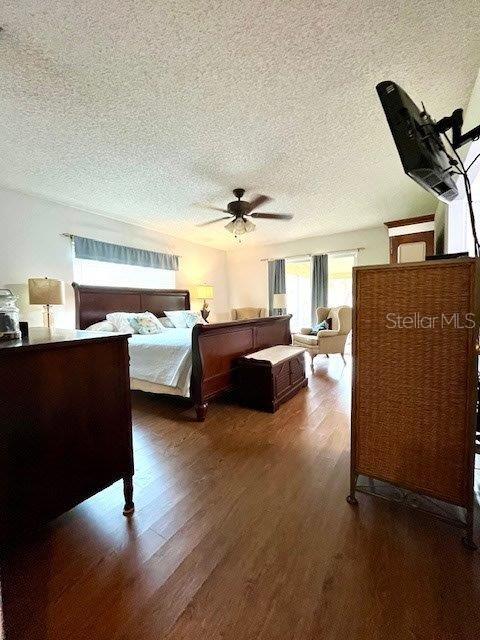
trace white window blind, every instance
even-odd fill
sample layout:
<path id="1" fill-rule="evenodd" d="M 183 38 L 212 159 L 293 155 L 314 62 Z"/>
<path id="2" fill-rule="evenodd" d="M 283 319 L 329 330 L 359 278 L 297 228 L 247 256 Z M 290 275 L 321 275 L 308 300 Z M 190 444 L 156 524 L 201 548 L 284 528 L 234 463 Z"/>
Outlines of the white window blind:
<path id="1" fill-rule="evenodd" d="M 149 267 L 112 263 L 86 259 L 74 258 L 73 262 L 74 272 L 74 279 L 77 283 L 98 286 L 112 286 L 141 288 L 168 289 L 176 287 L 176 271 Z"/>

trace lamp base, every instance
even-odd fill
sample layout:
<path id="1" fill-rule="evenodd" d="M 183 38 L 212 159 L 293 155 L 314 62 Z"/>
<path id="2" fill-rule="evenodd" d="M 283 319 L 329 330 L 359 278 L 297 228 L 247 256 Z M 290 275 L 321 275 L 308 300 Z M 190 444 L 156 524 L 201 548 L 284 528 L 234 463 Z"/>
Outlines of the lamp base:
<path id="1" fill-rule="evenodd" d="M 43 317 L 43 323 L 44 327 L 51 329 L 54 328 L 54 317 L 53 313 L 50 309 L 50 305 L 46 305 L 44 306 Z"/>
<path id="2" fill-rule="evenodd" d="M 208 307 L 208 302 L 205 300 L 204 299 L 203 306 L 200 312 L 204 321 L 208 323 L 208 321 L 207 319 L 210 314 L 210 311 Z"/>

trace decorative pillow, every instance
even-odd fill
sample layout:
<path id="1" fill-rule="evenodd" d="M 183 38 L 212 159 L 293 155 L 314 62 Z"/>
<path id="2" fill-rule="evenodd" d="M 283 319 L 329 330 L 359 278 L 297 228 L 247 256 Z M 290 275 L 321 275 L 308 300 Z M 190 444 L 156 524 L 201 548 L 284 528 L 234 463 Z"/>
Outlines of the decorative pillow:
<path id="1" fill-rule="evenodd" d="M 99 332 L 115 332 L 116 330 L 114 325 L 110 322 L 106 320 L 90 325 L 86 330 L 90 331 Z"/>
<path id="2" fill-rule="evenodd" d="M 124 333 L 134 333 L 133 329 L 129 322 L 131 318 L 137 314 L 130 312 L 116 312 L 107 314 L 106 319 L 114 325 L 116 331 Z"/>
<path id="3" fill-rule="evenodd" d="M 319 331 L 329 329 L 329 325 L 327 320 L 324 321 L 313 325 L 312 330 L 312 334 L 317 334 Z"/>
<path id="4" fill-rule="evenodd" d="M 167 317 L 161 317 L 157 319 L 163 327 L 166 328 L 175 328 L 175 326 L 171 320 Z"/>
<path id="5" fill-rule="evenodd" d="M 200 312 L 196 311 L 184 311 L 184 317 L 188 328 L 190 328 L 197 324 L 206 324 L 206 323 L 202 316 Z"/>
<path id="6" fill-rule="evenodd" d="M 146 312 L 141 314 L 136 314 L 129 319 L 129 323 L 134 332 L 142 335 L 157 334 L 165 330 L 163 326 L 153 314 L 149 312 Z"/>
<path id="7" fill-rule="evenodd" d="M 313 325 L 311 329 L 309 328 L 303 328 L 301 329 L 301 333 L 305 335 L 316 335 L 320 330 L 324 330 L 329 328 L 328 323 L 326 320 L 324 321 Z"/>
<path id="8" fill-rule="evenodd" d="M 182 310 L 178 310 L 176 311 L 164 311 L 167 317 L 173 324 L 175 328 L 188 328 L 185 317 L 185 312 Z"/>

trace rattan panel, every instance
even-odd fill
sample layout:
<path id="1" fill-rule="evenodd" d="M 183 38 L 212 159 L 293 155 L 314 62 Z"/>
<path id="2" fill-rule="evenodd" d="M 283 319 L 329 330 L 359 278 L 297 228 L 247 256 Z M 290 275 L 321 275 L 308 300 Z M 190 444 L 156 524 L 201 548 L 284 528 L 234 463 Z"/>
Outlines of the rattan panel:
<path id="1" fill-rule="evenodd" d="M 353 471 L 380 479 L 466 507 L 471 497 L 473 430 L 473 411 L 475 376 L 474 329 L 456 327 L 446 321 L 454 314 L 465 324 L 467 314 L 475 311 L 475 278 L 476 264 L 474 260 L 464 260 L 355 269 L 354 282 L 355 309 L 354 322 L 354 374 L 352 420 Z M 397 316 L 412 317 L 412 327 L 399 326 Z M 419 326 L 421 317 L 425 327 Z"/>

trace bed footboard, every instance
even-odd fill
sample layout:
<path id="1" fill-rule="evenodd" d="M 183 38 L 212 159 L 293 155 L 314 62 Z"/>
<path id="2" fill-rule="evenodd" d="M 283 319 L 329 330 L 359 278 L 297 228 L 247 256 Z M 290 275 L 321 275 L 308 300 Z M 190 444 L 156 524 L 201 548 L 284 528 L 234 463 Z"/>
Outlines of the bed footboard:
<path id="1" fill-rule="evenodd" d="M 201 421 L 205 419 L 209 401 L 216 396 L 232 388 L 238 358 L 258 350 L 272 346 L 291 343 L 290 322 L 291 315 L 284 315 L 248 320 L 205 325 L 201 324 L 195 325 L 192 332 L 192 368 L 191 395 L 197 415 L 197 419 Z"/>

